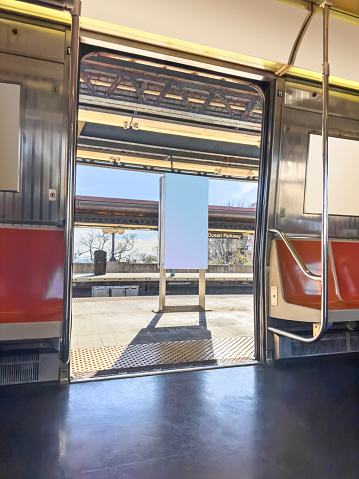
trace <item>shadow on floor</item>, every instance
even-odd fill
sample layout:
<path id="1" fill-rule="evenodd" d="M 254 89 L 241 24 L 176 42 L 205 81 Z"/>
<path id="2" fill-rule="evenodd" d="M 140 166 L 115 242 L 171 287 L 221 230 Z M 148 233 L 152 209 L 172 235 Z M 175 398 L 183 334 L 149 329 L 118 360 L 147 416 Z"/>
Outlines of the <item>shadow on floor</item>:
<path id="1" fill-rule="evenodd" d="M 131 342 L 130 344 L 146 344 L 162 342 L 181 341 L 211 339 L 211 333 L 207 328 L 206 312 L 199 312 L 199 318 L 198 325 L 192 326 L 159 327 L 157 326 L 163 315 L 163 313 L 156 313 L 146 328 L 142 328 Z M 180 313 L 184 315 L 187 313 Z"/>
<path id="2" fill-rule="evenodd" d="M 206 312 L 199 312 L 198 326 L 181 326 L 157 328 L 157 326 L 164 313 L 156 313 L 146 328 L 142 328 L 131 342 L 113 363 L 110 372 L 98 371 L 93 377 L 100 376 L 111 373 L 120 374 L 125 374 L 158 370 L 174 369 L 179 367 L 186 368 L 200 366 L 216 365 L 217 361 L 214 354 L 212 343 L 204 340 L 210 340 L 212 337 L 211 333 L 207 328 Z"/>

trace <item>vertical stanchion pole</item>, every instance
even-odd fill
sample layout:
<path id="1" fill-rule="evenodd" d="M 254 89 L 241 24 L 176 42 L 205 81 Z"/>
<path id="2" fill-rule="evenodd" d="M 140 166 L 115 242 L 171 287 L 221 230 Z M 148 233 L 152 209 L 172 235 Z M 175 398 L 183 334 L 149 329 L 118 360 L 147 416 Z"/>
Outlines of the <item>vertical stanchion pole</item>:
<path id="1" fill-rule="evenodd" d="M 79 47 L 79 26 L 81 6 L 81 0 L 75 0 L 71 12 L 71 17 L 72 21 L 71 26 L 70 69 L 68 108 L 67 151 L 67 177 L 66 200 L 65 237 L 64 288 L 63 321 L 63 326 L 61 352 L 61 359 L 64 364 L 69 363 L 70 353 L 70 341 L 72 317 L 72 272 L 73 250 L 74 197 L 75 171 L 77 136 L 77 113 L 78 79 Z"/>
<path id="2" fill-rule="evenodd" d="M 329 10 L 330 6 L 328 2 L 324 1 L 321 5 L 323 9 L 323 54 L 322 77 L 323 102 L 322 117 L 322 162 L 323 166 L 322 187 L 322 220 L 321 243 L 321 256 L 322 272 L 320 277 L 322 294 L 321 297 L 321 321 L 319 326 L 316 330 L 316 334 L 310 338 L 305 337 L 286 331 L 268 326 L 268 330 L 276 334 L 292 338 L 307 343 L 312 343 L 320 340 L 327 330 L 328 324 L 328 246 L 329 238 L 328 197 L 328 137 L 329 131 L 328 127 L 329 115 L 329 79 L 330 71 L 328 59 L 328 42 L 329 20 Z M 271 231 L 280 232 L 277 228 Z M 281 231 L 281 235 L 284 239 L 285 236 Z M 297 262 L 301 268 L 299 261 Z"/>
<path id="3" fill-rule="evenodd" d="M 328 240 L 329 236 L 328 227 L 328 142 L 329 97 L 329 79 L 330 71 L 328 59 L 328 45 L 329 15 L 329 5 L 325 2 L 323 5 L 323 58 L 322 73 L 323 95 L 322 128 L 322 159 L 323 167 L 322 190 L 322 232 L 321 236 L 322 248 L 321 254 L 322 272 L 322 285 L 321 308 L 321 320 L 322 332 L 324 333 L 326 329 L 328 321 Z"/>

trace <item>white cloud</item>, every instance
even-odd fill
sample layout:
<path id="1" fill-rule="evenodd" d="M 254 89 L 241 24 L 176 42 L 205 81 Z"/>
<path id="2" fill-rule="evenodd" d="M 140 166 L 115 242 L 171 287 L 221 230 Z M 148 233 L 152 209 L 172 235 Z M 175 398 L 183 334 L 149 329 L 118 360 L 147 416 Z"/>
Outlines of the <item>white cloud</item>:
<path id="1" fill-rule="evenodd" d="M 225 180 L 210 180 L 210 204 L 222 205 L 232 201 L 237 202 L 244 202 L 250 204 L 256 202 L 257 190 L 257 183 L 247 182 L 241 182 Z"/>
<path id="2" fill-rule="evenodd" d="M 158 245 L 158 243 L 157 238 L 149 238 L 147 239 L 137 239 L 136 238 L 134 247 L 138 252 L 139 253 L 154 254 L 154 250 Z"/>

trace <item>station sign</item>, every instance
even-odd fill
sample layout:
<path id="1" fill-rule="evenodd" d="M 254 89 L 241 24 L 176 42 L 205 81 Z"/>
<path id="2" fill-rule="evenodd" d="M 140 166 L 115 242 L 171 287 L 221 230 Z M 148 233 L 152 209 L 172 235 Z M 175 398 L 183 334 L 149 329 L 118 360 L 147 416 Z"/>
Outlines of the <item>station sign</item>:
<path id="1" fill-rule="evenodd" d="M 228 239 L 242 239 L 243 235 L 242 233 L 221 232 L 215 233 L 217 232 L 208 232 L 208 238 Z"/>

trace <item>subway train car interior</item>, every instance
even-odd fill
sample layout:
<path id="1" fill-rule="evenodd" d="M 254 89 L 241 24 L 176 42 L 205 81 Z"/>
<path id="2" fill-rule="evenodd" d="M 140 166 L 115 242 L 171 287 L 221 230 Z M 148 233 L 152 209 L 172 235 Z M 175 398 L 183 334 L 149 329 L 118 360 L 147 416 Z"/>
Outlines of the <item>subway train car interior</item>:
<path id="1" fill-rule="evenodd" d="M 163 479 L 304 479 L 359 478 L 359 168 L 359 2 L 355 0 L 244 0 L 164 2 L 139 0 L 134 4 L 117 0 L 0 1 L 0 479 Z M 225 200 L 213 201 L 216 187 L 228 192 Z M 135 250 L 151 243 L 151 255 Z M 242 201 L 238 191 L 256 194 Z M 153 183 L 155 194 L 145 196 Z"/>

